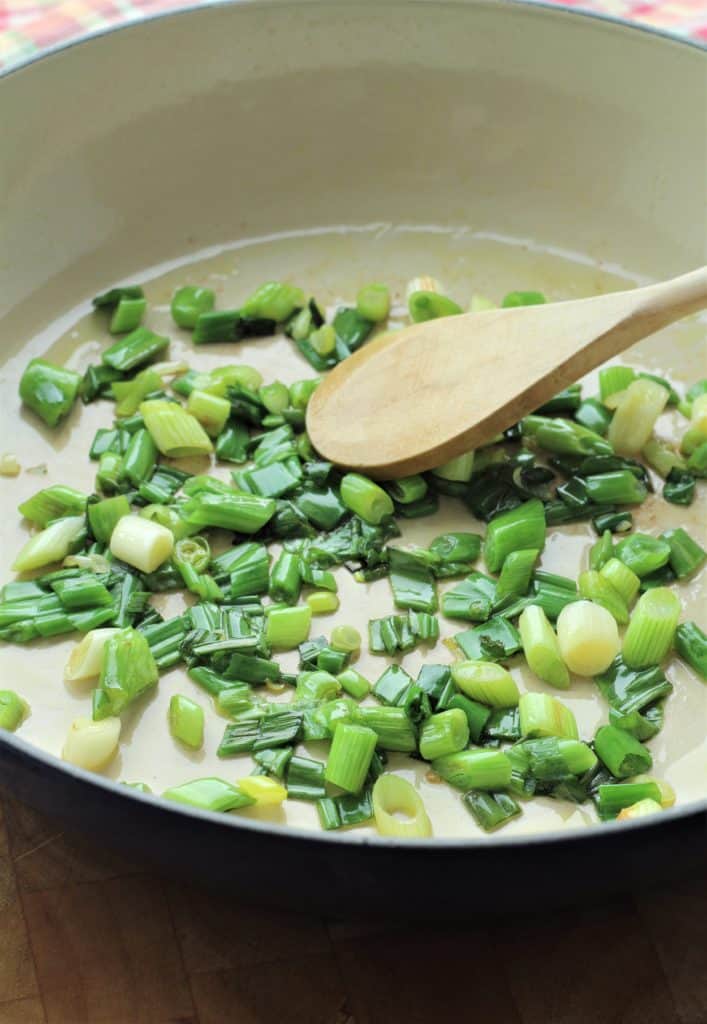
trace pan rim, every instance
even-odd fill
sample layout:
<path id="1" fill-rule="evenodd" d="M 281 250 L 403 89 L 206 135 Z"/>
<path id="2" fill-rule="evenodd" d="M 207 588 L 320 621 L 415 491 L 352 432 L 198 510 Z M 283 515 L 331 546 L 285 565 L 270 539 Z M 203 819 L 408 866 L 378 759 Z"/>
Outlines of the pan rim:
<path id="1" fill-rule="evenodd" d="M 107 25 L 79 36 L 53 45 L 35 54 L 31 54 L 6 68 L 0 68 L 0 81 L 43 61 L 113 33 L 130 31 L 146 24 L 169 18 L 174 18 L 220 7 L 249 8 L 279 7 L 286 8 L 308 5 L 326 6 L 331 0 L 204 0 L 178 8 L 156 12 L 128 22 Z M 503 0 L 503 6 L 512 9 L 536 9 L 546 15 L 596 22 L 610 30 L 615 29 L 650 35 L 664 43 L 678 45 L 707 55 L 707 45 L 690 37 L 682 37 L 646 23 L 634 22 L 616 16 L 541 0 Z M 401 6 L 412 2 L 428 6 L 461 7 L 500 7 L 499 0 L 384 0 L 388 6 Z M 357 0 L 358 2 L 379 7 L 379 0 Z"/>
<path id="2" fill-rule="evenodd" d="M 633 820 L 596 823 L 587 827 L 560 829 L 516 836 L 493 835 L 476 839 L 443 837 L 400 840 L 393 838 L 311 830 L 291 825 L 259 821 L 220 812 L 204 810 L 165 800 L 161 796 L 133 789 L 125 784 L 72 765 L 12 734 L 0 735 L 0 746 L 12 748 L 52 772 L 69 776 L 76 783 L 93 786 L 110 792 L 112 796 L 128 801 L 136 800 L 167 814 L 173 814 L 219 826 L 289 839 L 380 850 L 384 852 L 393 849 L 414 851 L 500 849 L 528 846 L 573 845 L 579 841 L 603 837 L 616 839 L 631 834 L 664 827 L 670 823 L 707 816 L 707 797 L 665 809 L 661 814 Z"/>

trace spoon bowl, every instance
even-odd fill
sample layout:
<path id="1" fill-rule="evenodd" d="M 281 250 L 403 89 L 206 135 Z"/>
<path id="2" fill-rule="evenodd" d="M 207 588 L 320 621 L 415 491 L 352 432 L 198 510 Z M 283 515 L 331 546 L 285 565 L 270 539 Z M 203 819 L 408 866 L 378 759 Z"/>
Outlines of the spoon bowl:
<path id="1" fill-rule="evenodd" d="M 339 364 L 316 390 L 307 409 L 307 430 L 316 449 L 328 460 L 379 479 L 393 479 L 429 470 L 483 444 L 601 363 L 670 323 L 707 306 L 707 266 L 661 284 L 575 301 L 463 314 L 428 321 L 380 336 Z"/>

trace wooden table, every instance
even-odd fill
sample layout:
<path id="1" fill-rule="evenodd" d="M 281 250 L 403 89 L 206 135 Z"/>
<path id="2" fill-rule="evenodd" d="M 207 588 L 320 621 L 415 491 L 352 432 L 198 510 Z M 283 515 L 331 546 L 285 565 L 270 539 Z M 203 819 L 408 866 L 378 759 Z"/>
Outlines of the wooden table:
<path id="1" fill-rule="evenodd" d="M 167 880 L 59 828 L 17 802 L 4 801 L 0 823 L 0 1024 L 353 1024 L 445 1024 L 456 1021 L 501 1024 L 707 1024 L 707 883 L 686 883 L 588 910 L 468 922 L 454 927 L 351 923 L 241 907 L 225 893 L 215 895 Z"/>

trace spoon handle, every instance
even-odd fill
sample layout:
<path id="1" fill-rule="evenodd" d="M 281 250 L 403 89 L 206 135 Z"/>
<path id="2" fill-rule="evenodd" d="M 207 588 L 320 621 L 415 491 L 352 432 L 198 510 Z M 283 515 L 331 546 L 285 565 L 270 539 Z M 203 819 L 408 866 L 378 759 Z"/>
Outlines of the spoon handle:
<path id="1" fill-rule="evenodd" d="M 564 373 L 575 379 L 657 331 L 688 315 L 707 308 L 707 265 L 688 273 L 661 283 L 608 294 L 580 301 L 596 320 L 597 327 L 605 318 L 605 327 L 584 343 L 576 346 L 572 345 L 564 364 Z"/>
<path id="2" fill-rule="evenodd" d="M 637 310 L 637 316 L 653 321 L 656 325 L 651 327 L 652 332 L 677 320 L 703 309 L 707 306 L 707 265 L 668 281 L 641 289 L 642 300 Z"/>

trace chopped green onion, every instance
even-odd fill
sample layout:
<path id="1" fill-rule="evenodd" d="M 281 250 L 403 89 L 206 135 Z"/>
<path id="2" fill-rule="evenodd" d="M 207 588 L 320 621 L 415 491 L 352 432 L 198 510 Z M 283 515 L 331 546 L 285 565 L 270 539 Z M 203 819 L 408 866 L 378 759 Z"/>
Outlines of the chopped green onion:
<path id="1" fill-rule="evenodd" d="M 433 291 L 414 291 L 408 297 L 408 305 L 409 313 L 413 323 L 417 323 L 448 316 L 460 314 L 463 312 L 462 308 L 450 298 Z"/>
<path id="2" fill-rule="evenodd" d="M 29 706 L 16 692 L 9 690 L 0 690 L 0 729 L 12 732 L 16 730 L 29 713 Z"/>
<path id="3" fill-rule="evenodd" d="M 433 473 L 436 478 L 448 481 L 463 483 L 467 483 L 471 478 L 474 466 L 475 452 L 471 451 L 454 458 L 434 469 Z"/>
<path id="4" fill-rule="evenodd" d="M 80 515 L 58 519 L 49 524 L 45 529 L 31 537 L 25 544 L 13 562 L 12 569 L 17 572 L 25 572 L 40 568 L 55 562 L 60 562 L 72 551 L 84 532 L 84 516 Z"/>
<path id="5" fill-rule="evenodd" d="M 379 776 L 373 787 L 372 798 L 376 829 L 380 835 L 404 839 L 427 838 L 432 835 L 432 826 L 420 796 L 412 785 L 402 777 L 386 773 Z"/>
<path id="6" fill-rule="evenodd" d="M 468 660 L 452 664 L 451 669 L 452 678 L 459 689 L 470 698 L 493 707 L 511 707 L 518 704 L 519 694 L 517 684 L 508 671 L 498 664 L 475 660 Z"/>
<path id="7" fill-rule="evenodd" d="M 691 473 L 682 470 L 674 469 L 670 473 L 662 491 L 663 497 L 666 501 L 677 505 L 688 506 L 693 502 L 696 488 L 696 482 L 695 478 Z"/>
<path id="8" fill-rule="evenodd" d="M 254 799 L 256 806 L 278 806 L 288 797 L 288 791 L 283 785 L 264 775 L 252 775 L 242 778 L 239 782 L 239 788 L 247 795 Z"/>
<path id="9" fill-rule="evenodd" d="M 533 438 L 540 447 L 557 454 L 580 455 L 609 455 L 613 453 L 612 444 L 598 434 L 570 420 L 532 415 L 524 418 L 520 423 L 523 436 Z"/>
<path id="10" fill-rule="evenodd" d="M 636 378 L 636 372 L 633 368 L 624 366 L 609 366 L 602 368 L 599 372 L 599 378 L 600 396 L 603 401 L 611 395 L 625 391 Z"/>
<path id="11" fill-rule="evenodd" d="M 186 411 L 200 423 L 210 437 L 218 437 L 224 429 L 229 418 L 231 410 L 230 402 L 226 399 L 194 388 L 190 394 L 187 401 Z"/>
<path id="12" fill-rule="evenodd" d="M 326 794 L 325 783 L 325 765 L 319 761 L 295 755 L 289 751 L 286 780 L 288 795 L 291 799 L 310 800 L 318 800 L 324 798 Z"/>
<path id="13" fill-rule="evenodd" d="M 165 799 L 201 809 L 216 812 L 224 812 L 253 805 L 255 800 L 247 795 L 236 786 L 216 777 L 209 777 L 191 781 L 164 791 L 162 795 Z"/>
<path id="14" fill-rule="evenodd" d="M 260 286 L 242 305 L 241 312 L 244 317 L 270 319 L 280 323 L 287 320 L 297 308 L 304 306 L 305 302 L 305 296 L 301 289 L 281 282 L 271 281 Z"/>
<path id="15" fill-rule="evenodd" d="M 158 399 L 141 402 L 140 413 L 144 417 L 145 425 L 160 452 L 168 457 L 177 458 L 204 454 L 208 454 L 214 449 L 211 441 L 199 422 L 183 408 L 174 402 Z"/>
<path id="16" fill-rule="evenodd" d="M 116 307 L 122 299 L 137 299 L 142 298 L 144 294 L 141 286 L 137 285 L 130 285 L 126 286 L 117 286 L 93 298 L 92 303 L 94 308 L 103 308 L 112 309 Z"/>
<path id="17" fill-rule="evenodd" d="M 88 679 L 99 676 L 103 661 L 103 655 L 106 642 L 119 631 L 114 628 L 107 627 L 89 631 L 72 650 L 64 671 L 64 678 L 71 681 Z"/>
<path id="18" fill-rule="evenodd" d="M 266 409 L 272 414 L 279 414 L 289 407 L 290 401 L 289 391 L 286 385 L 279 381 L 275 381 L 270 384 L 263 386 L 259 389 L 258 394 Z"/>
<path id="19" fill-rule="evenodd" d="M 359 793 L 366 778 L 377 742 L 377 734 L 370 728 L 356 724 L 342 723 L 336 727 L 325 771 L 325 776 L 327 781 L 351 793 Z"/>
<path id="20" fill-rule="evenodd" d="M 581 403 L 581 384 L 575 384 L 569 386 L 554 396 L 540 407 L 537 412 L 544 415 L 549 415 L 568 411 L 574 413 L 579 407 Z"/>
<path id="21" fill-rule="evenodd" d="M 591 476 L 584 477 L 584 483 L 589 499 L 598 504 L 641 504 L 647 496 L 647 490 L 644 484 L 629 470 L 620 470 Z"/>
<path id="22" fill-rule="evenodd" d="M 546 527 L 543 505 L 539 499 L 532 499 L 518 507 L 494 517 L 488 525 L 484 548 L 485 561 L 490 572 L 497 572 L 501 569 L 506 558 L 512 551 L 531 549 L 542 551 L 545 544 Z"/>
<path id="23" fill-rule="evenodd" d="M 26 519 L 43 528 L 47 526 L 51 520 L 73 515 L 80 515 L 85 511 L 87 499 L 86 495 L 66 485 L 55 485 L 38 492 L 18 506 L 18 510 Z"/>
<path id="24" fill-rule="evenodd" d="M 170 731 L 173 737 L 192 750 L 199 750 L 203 746 L 204 730 L 204 711 L 200 705 L 188 698 L 174 693 L 170 700 L 168 716 Z"/>
<path id="25" fill-rule="evenodd" d="M 557 621 L 557 637 L 562 658 L 570 671 L 582 676 L 593 676 L 605 671 L 621 649 L 616 620 L 605 607 L 586 600 L 582 600 L 568 605 L 561 611 Z"/>
<path id="26" fill-rule="evenodd" d="M 605 576 L 594 570 L 590 570 L 579 575 L 578 582 L 579 595 L 583 598 L 602 606 L 608 610 L 619 625 L 626 625 L 629 620 L 628 607 L 622 596 Z M 624 569 L 628 569 L 621 563 L 615 560 Z"/>
<path id="27" fill-rule="evenodd" d="M 432 613 L 436 611 L 438 606 L 435 582 L 431 570 L 416 557 L 414 553 L 395 548 L 389 548 L 390 579 L 395 607 L 402 609 L 412 609 Z"/>
<path id="28" fill-rule="evenodd" d="M 131 417 L 136 413 L 141 403 L 148 395 L 161 389 L 162 385 L 162 379 L 153 367 L 148 367 L 133 378 L 128 380 L 117 380 L 112 383 L 111 391 L 116 403 L 116 416 L 121 417 Z"/>
<path id="29" fill-rule="evenodd" d="M 216 311 L 211 310 L 197 314 L 192 339 L 195 345 L 236 341 L 243 335 L 242 318 L 239 310 L 232 310 Z"/>
<path id="30" fill-rule="evenodd" d="M 248 430 L 244 425 L 235 420 L 231 420 L 226 425 L 216 440 L 215 450 L 217 458 L 221 460 L 236 463 L 242 463 L 247 461 L 247 445 L 249 438 Z"/>
<path id="31" fill-rule="evenodd" d="M 274 565 L 271 574 L 269 588 L 270 595 L 274 601 L 285 601 L 289 603 L 295 603 L 298 599 L 302 586 L 299 555 L 283 550 Z"/>
<path id="32" fill-rule="evenodd" d="M 599 815 L 602 820 L 608 820 L 616 817 L 623 810 L 631 807 L 640 801 L 647 800 L 657 803 L 659 809 L 661 809 L 661 792 L 658 786 L 652 781 L 643 782 L 604 784 L 599 786 L 597 790 L 597 806 Z"/>
<path id="33" fill-rule="evenodd" d="M 608 431 L 608 439 L 616 452 L 622 455 L 634 455 L 640 452 L 651 436 L 656 420 L 663 411 L 670 397 L 670 392 L 660 384 L 648 379 L 637 379 L 629 384 L 615 412 Z"/>
<path id="34" fill-rule="evenodd" d="M 115 557 L 137 568 L 144 573 L 152 573 L 171 556 L 174 546 L 174 537 L 171 531 L 155 522 L 136 515 L 125 515 L 120 518 L 114 528 L 110 538 L 110 550 Z M 117 499 L 107 499 L 113 501 Z"/>
<path id="35" fill-rule="evenodd" d="M 137 328 L 111 345 L 102 355 L 103 363 L 122 372 L 128 372 L 151 361 L 169 346 L 169 338 L 157 335 L 143 326 Z"/>
<path id="36" fill-rule="evenodd" d="M 390 310 L 390 291 L 386 285 L 376 283 L 365 286 L 358 291 L 356 299 L 356 307 L 358 312 L 362 317 L 375 323 L 379 323 L 388 317 Z"/>
<path id="37" fill-rule="evenodd" d="M 667 531 L 661 534 L 661 540 L 667 543 L 671 549 L 669 559 L 671 567 L 678 579 L 684 579 L 691 576 L 700 569 L 707 559 L 707 553 L 683 528 L 679 527 Z"/>
<path id="38" fill-rule="evenodd" d="M 362 705 L 357 708 L 356 722 L 373 730 L 378 738 L 378 745 L 385 750 L 411 753 L 417 749 L 417 738 L 415 728 L 403 707 L 389 706 L 372 706 Z"/>
<path id="39" fill-rule="evenodd" d="M 224 556 L 220 556 L 222 561 L 214 560 L 214 568 L 218 570 L 227 564 L 229 568 L 225 571 L 229 574 L 229 590 L 231 599 L 236 599 L 250 595 L 259 595 L 267 592 L 269 584 L 269 555 L 264 544 L 252 542 L 247 542 L 230 549 L 227 553 L 229 557 L 227 563 Z"/>
<path id="40" fill-rule="evenodd" d="M 7 453 L 0 454 L 0 476 L 7 477 L 17 477 L 21 471 L 21 467 L 17 459 L 13 454 Z"/>
<path id="41" fill-rule="evenodd" d="M 68 762 L 90 771 L 97 771 L 103 768 L 114 756 L 117 750 L 121 727 L 120 718 L 104 715 L 102 720 L 92 720 L 82 717 L 75 719 L 66 738 L 62 751 L 62 758 Z"/>
<path id="42" fill-rule="evenodd" d="M 502 301 L 502 308 L 511 308 L 535 305 L 544 304 L 548 301 L 541 292 L 529 290 L 530 291 L 513 291 L 506 294 Z"/>
<path id="43" fill-rule="evenodd" d="M 353 627 L 345 625 L 338 625 L 332 630 L 331 637 L 331 645 L 335 650 L 347 653 L 352 654 L 360 650 L 362 639 L 360 633 Z"/>
<path id="44" fill-rule="evenodd" d="M 132 435 L 123 459 L 123 473 L 134 487 L 138 487 L 148 479 L 155 466 L 157 458 L 157 448 L 149 432 L 141 428 Z"/>
<path id="45" fill-rule="evenodd" d="M 386 517 L 394 514 L 394 508 L 392 500 L 384 490 L 368 478 L 356 473 L 348 473 L 343 478 L 340 485 L 341 499 L 346 507 L 361 517 L 364 521 L 373 525 L 377 525 Z"/>
<path id="46" fill-rule="evenodd" d="M 490 708 L 468 698 L 461 694 L 455 694 L 448 702 L 448 708 L 462 710 L 466 717 L 469 730 L 469 737 L 473 743 L 478 743 L 492 714 Z M 442 704 L 440 700 L 438 707 Z"/>
<path id="47" fill-rule="evenodd" d="M 481 548 L 481 537 L 474 533 L 456 532 L 439 535 L 429 544 L 429 552 L 439 560 L 439 564 L 431 566 L 435 575 L 441 577 L 460 575 L 470 570 L 480 554 Z"/>
<path id="48" fill-rule="evenodd" d="M 520 732 L 523 738 L 537 738 L 551 736 L 578 740 L 579 735 L 575 718 L 571 710 L 555 698 L 547 694 L 536 692 L 529 692 L 522 695 L 519 700 L 519 720 Z"/>
<path id="49" fill-rule="evenodd" d="M 81 381 L 81 376 L 74 371 L 53 364 L 45 360 L 36 358 L 30 361 L 21 378 L 19 388 L 19 394 L 24 404 L 39 416 L 49 427 L 55 427 L 71 410 L 76 399 Z"/>
<path id="50" fill-rule="evenodd" d="M 336 346 L 336 333 L 332 324 L 325 324 L 311 332 L 307 340 L 312 349 L 320 356 L 325 357 L 330 356 L 335 352 Z"/>
<path id="51" fill-rule="evenodd" d="M 494 616 L 489 621 L 454 636 L 452 650 L 456 644 L 470 661 L 478 661 L 497 662 L 506 660 L 522 649 L 521 639 L 518 632 L 507 619 L 501 616 Z"/>
<path id="52" fill-rule="evenodd" d="M 338 358 L 343 358 L 360 347 L 370 334 L 374 325 L 372 320 L 362 315 L 358 309 L 349 307 L 343 307 L 338 309 L 333 321 L 337 345 L 336 344 Z"/>
<path id="53" fill-rule="evenodd" d="M 501 750 L 469 749 L 444 756 L 432 761 L 432 769 L 446 781 L 456 788 L 463 789 L 496 790 L 505 788 L 511 781 L 512 765 L 507 755 Z"/>
<path id="54" fill-rule="evenodd" d="M 589 398 L 582 401 L 578 408 L 574 411 L 574 420 L 582 426 L 605 438 L 613 414 L 598 400 L 594 398 Z"/>
<path id="55" fill-rule="evenodd" d="M 297 701 L 312 700 L 321 701 L 334 699 L 340 695 L 340 685 L 336 677 L 327 671 L 321 670 L 301 672 L 297 677 L 296 696 Z"/>
<path id="56" fill-rule="evenodd" d="M 707 636 L 694 621 L 688 621 L 680 624 L 677 628 L 675 636 L 675 648 L 680 657 L 695 670 L 702 679 L 707 681 Z"/>
<path id="57" fill-rule="evenodd" d="M 419 740 L 419 747 L 420 755 L 426 760 L 432 760 L 462 750 L 467 746 L 469 739 L 469 727 L 466 715 L 463 710 L 456 708 L 449 709 L 432 715 L 422 725 Z"/>
<path id="58" fill-rule="evenodd" d="M 327 614 L 332 613 L 338 610 L 340 602 L 337 594 L 326 591 L 316 591 L 306 596 L 306 602 L 314 615 Z"/>
<path id="59" fill-rule="evenodd" d="M 673 688 L 661 670 L 656 666 L 638 671 L 630 668 L 625 664 L 622 658 L 618 657 L 605 673 L 595 680 L 602 693 L 612 707 L 623 715 L 646 708 L 670 694 Z"/>
<path id="60" fill-rule="evenodd" d="M 123 297 L 114 309 L 108 330 L 112 334 L 120 334 L 135 330 L 140 324 L 147 308 L 147 301 L 143 298 L 131 298 Z"/>
<path id="61" fill-rule="evenodd" d="M 594 744 L 597 755 L 614 777 L 619 778 L 626 778 L 649 770 L 652 765 L 652 758 L 648 749 L 625 731 L 610 725 L 600 727 L 596 734 Z"/>
<path id="62" fill-rule="evenodd" d="M 296 647 L 308 637 L 311 623 L 311 608 L 307 605 L 300 605 L 293 607 L 274 608 L 267 616 L 267 622 L 265 636 L 268 643 L 274 647 L 290 650 Z"/>
<path id="63" fill-rule="evenodd" d="M 703 478 L 707 476 L 707 439 L 694 449 L 690 455 L 687 463 L 687 467 L 690 473 L 697 477 Z"/>
<path id="64" fill-rule="evenodd" d="M 617 816 L 617 820 L 631 820 L 651 815 L 663 811 L 661 805 L 653 799 L 648 798 L 639 801 L 632 805 L 623 809 Z"/>
<path id="65" fill-rule="evenodd" d="M 211 560 L 211 551 L 207 539 L 201 536 L 185 538 L 178 541 L 175 546 L 175 558 L 179 561 L 187 563 L 199 573 L 206 571 Z"/>
<path id="66" fill-rule="evenodd" d="M 539 554 L 539 550 L 535 548 L 521 549 L 510 552 L 504 560 L 495 590 L 494 608 L 498 608 L 508 604 L 512 600 L 526 594 L 529 588 L 534 566 Z"/>
<path id="67" fill-rule="evenodd" d="M 598 541 L 594 544 L 590 550 L 589 561 L 591 570 L 597 571 L 601 570 L 606 563 L 613 558 L 614 550 L 613 538 L 611 531 L 605 530 Z"/>
<path id="68" fill-rule="evenodd" d="M 313 378 L 292 383 L 289 388 L 290 404 L 294 409 L 305 410 L 312 395 L 321 382 L 321 378 Z"/>
<path id="69" fill-rule="evenodd" d="M 69 611 L 112 605 L 113 600 L 109 591 L 98 579 L 91 575 L 80 576 L 58 579 L 52 582 L 52 588 L 60 600 L 62 607 Z"/>
<path id="70" fill-rule="evenodd" d="M 491 832 L 503 826 L 522 813 L 518 803 L 508 794 L 502 792 L 496 793 L 489 793 L 481 791 L 470 791 L 462 797 L 463 802 L 472 815 L 477 824 L 486 832 Z"/>
<path id="71" fill-rule="evenodd" d="M 592 516 L 592 523 L 598 534 L 601 534 L 607 530 L 613 533 L 620 532 L 626 532 L 632 528 L 633 522 L 633 518 L 631 513 L 627 511 L 620 512 L 610 512 L 602 513 Z"/>
<path id="72" fill-rule="evenodd" d="M 662 477 L 666 480 L 673 469 L 686 470 L 685 460 L 676 452 L 666 444 L 651 437 L 644 446 L 641 453 L 646 462 Z"/>
<path id="73" fill-rule="evenodd" d="M 621 597 L 627 608 L 632 604 L 638 594 L 640 587 L 640 578 L 620 559 L 611 557 L 600 569 L 600 575 L 608 582 Z"/>
<path id="74" fill-rule="evenodd" d="M 406 505 L 414 503 L 425 497 L 428 489 L 425 479 L 422 476 L 416 475 L 386 482 L 385 487 L 388 492 L 395 502 Z"/>
<path id="75" fill-rule="evenodd" d="M 173 296 L 170 307 L 172 316 L 178 327 L 185 329 L 193 329 L 200 315 L 211 311 L 215 303 L 215 293 L 210 289 L 196 286 L 186 285 L 178 289 Z"/>
<path id="76" fill-rule="evenodd" d="M 346 693 L 359 700 L 368 695 L 371 690 L 371 685 L 369 681 L 356 670 L 350 667 L 337 674 L 337 680 Z"/>
<path id="77" fill-rule="evenodd" d="M 496 592 L 496 582 L 482 573 L 474 572 L 465 580 L 443 594 L 442 599 L 442 610 L 444 615 L 451 618 L 477 622 L 485 622 L 491 614 Z"/>
<path id="78" fill-rule="evenodd" d="M 109 544 L 113 532 L 119 520 L 131 514 L 130 503 L 125 495 L 117 495 L 88 505 L 88 521 L 91 532 L 97 541 L 105 544 Z"/>
<path id="79" fill-rule="evenodd" d="M 570 684 L 569 674 L 563 660 L 558 639 L 542 608 L 536 605 L 530 605 L 524 609 L 519 620 L 518 627 L 522 641 L 524 654 L 531 670 L 541 679 L 556 687 L 566 689 Z"/>
<path id="80" fill-rule="evenodd" d="M 648 591 L 642 595 L 636 606 L 624 638 L 623 657 L 626 664 L 631 668 L 637 669 L 660 664 L 668 654 L 672 647 L 681 609 L 679 598 L 669 589 L 664 587 L 657 587 Z"/>
<path id="81" fill-rule="evenodd" d="M 252 534 L 258 532 L 272 517 L 275 511 L 275 504 L 274 500 L 243 493 L 221 494 L 203 493 L 185 503 L 182 510 L 187 522 L 203 527 L 207 526 L 218 527 L 239 533 Z"/>
<path id="82" fill-rule="evenodd" d="M 668 563 L 671 555 L 671 548 L 666 540 L 655 538 L 647 534 L 635 533 L 619 542 L 616 548 L 616 557 L 633 571 L 636 576 L 643 577 L 653 573 Z"/>
<path id="83" fill-rule="evenodd" d="M 270 774 L 274 775 L 278 778 L 283 779 L 293 756 L 293 749 L 284 747 L 286 748 L 264 749 L 253 753 L 253 758 L 256 763 Z M 323 766 L 318 762 L 310 762 L 319 766 L 323 780 Z M 294 797 L 294 794 L 290 792 L 288 786 L 288 795 Z M 301 761 L 308 761 L 308 759 L 300 758 Z M 322 785 L 322 796 L 324 791 Z"/>
<path id="84" fill-rule="evenodd" d="M 329 830 L 352 826 L 369 821 L 373 816 L 373 807 L 371 799 L 371 791 L 367 786 L 359 795 L 346 793 L 332 798 L 328 797 L 318 800 L 317 807 L 320 823 L 324 829 Z"/>
<path id="85" fill-rule="evenodd" d="M 543 783 L 555 783 L 564 781 L 569 776 L 580 776 L 594 769 L 597 763 L 597 758 L 589 746 L 579 740 L 550 737 L 532 740 L 526 740 L 509 748 L 509 757 L 515 766 L 525 763 L 525 770 L 531 778 Z"/>
<path id="86" fill-rule="evenodd" d="M 158 670 L 149 646 L 143 634 L 132 628 L 127 628 L 118 631 L 105 642 L 99 682 L 99 689 L 108 701 L 111 715 L 118 715 L 131 703 L 144 692 L 157 683 Z"/>
<path id="87" fill-rule="evenodd" d="M 276 705 L 260 718 L 249 718 L 227 726 L 217 752 L 218 757 L 229 757 L 237 754 L 290 745 L 295 742 L 301 730 L 302 722 L 302 714 Z"/>

